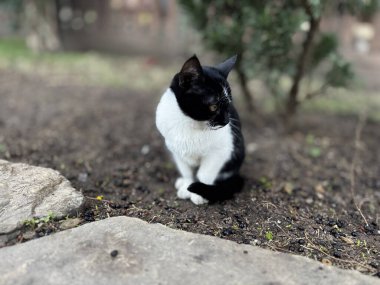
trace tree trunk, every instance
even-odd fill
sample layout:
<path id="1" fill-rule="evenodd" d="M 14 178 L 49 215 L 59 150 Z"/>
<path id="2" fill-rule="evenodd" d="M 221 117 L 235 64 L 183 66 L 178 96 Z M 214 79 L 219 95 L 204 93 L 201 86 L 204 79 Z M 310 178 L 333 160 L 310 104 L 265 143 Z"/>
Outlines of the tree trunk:
<path id="1" fill-rule="evenodd" d="M 55 6 L 56 4 L 54 0 L 29 0 L 25 2 L 24 6 L 25 20 L 25 24 L 27 32 L 26 41 L 28 47 L 35 52 L 50 51 L 56 51 L 60 49 L 61 45 L 58 30 L 57 11 Z"/>
<path id="2" fill-rule="evenodd" d="M 286 121 L 290 121 L 295 114 L 297 110 L 299 104 L 298 100 L 299 88 L 301 82 L 304 75 L 305 68 L 308 60 L 308 57 L 312 47 L 313 41 L 318 30 L 320 21 L 320 18 L 314 18 L 309 6 L 306 4 L 305 8 L 308 15 L 309 15 L 309 19 L 310 27 L 302 46 L 301 54 L 300 55 L 296 67 L 296 72 L 293 79 L 293 83 L 289 92 L 286 104 L 285 117 Z"/>
<path id="3" fill-rule="evenodd" d="M 250 112 L 255 111 L 256 108 L 255 107 L 251 93 L 248 87 L 248 82 L 246 75 L 242 69 L 239 62 L 236 65 L 236 70 L 238 77 L 241 89 L 247 106 L 247 110 Z"/>

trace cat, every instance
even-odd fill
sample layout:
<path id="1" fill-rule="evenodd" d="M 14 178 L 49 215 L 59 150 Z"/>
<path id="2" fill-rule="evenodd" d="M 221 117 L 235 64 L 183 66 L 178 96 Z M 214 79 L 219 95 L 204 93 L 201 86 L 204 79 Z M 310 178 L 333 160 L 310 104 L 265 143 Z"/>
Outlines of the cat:
<path id="1" fill-rule="evenodd" d="M 237 112 L 232 103 L 231 89 L 226 79 L 236 62 L 237 56 L 232 57 L 214 67 L 202 66 L 195 54 L 185 62 L 180 72 L 175 75 L 170 86 L 162 96 L 156 110 L 156 126 L 165 140 L 165 144 L 172 154 L 176 165 L 181 175 L 175 182 L 178 197 L 182 199 L 189 199 L 196 205 L 224 200 L 232 198 L 234 193 L 241 190 L 244 181 L 239 174 L 239 170 L 243 162 L 245 155 L 244 139 L 241 130 L 241 123 Z"/>

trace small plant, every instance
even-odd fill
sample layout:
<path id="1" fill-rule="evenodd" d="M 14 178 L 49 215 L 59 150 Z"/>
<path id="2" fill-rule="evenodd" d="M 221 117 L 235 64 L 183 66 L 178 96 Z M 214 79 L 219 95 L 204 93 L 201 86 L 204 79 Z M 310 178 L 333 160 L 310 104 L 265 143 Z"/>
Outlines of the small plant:
<path id="1" fill-rule="evenodd" d="M 34 228 L 40 224 L 45 224 L 50 222 L 54 220 L 55 216 L 54 214 L 55 213 L 49 212 L 47 216 L 39 217 L 34 217 L 30 219 L 24 221 L 23 224 L 28 227 L 33 228 Z"/>
<path id="2" fill-rule="evenodd" d="M 271 231 L 267 231 L 265 235 L 265 236 L 268 241 L 272 241 L 273 239 L 273 233 Z"/>
<path id="3" fill-rule="evenodd" d="M 266 189 L 270 189 L 272 186 L 272 185 L 271 181 L 267 178 L 263 176 L 264 177 L 260 177 L 259 182 L 262 187 Z"/>
<path id="4" fill-rule="evenodd" d="M 317 141 L 314 135 L 310 134 L 309 133 L 306 137 L 306 143 L 308 148 L 307 151 L 308 155 L 313 158 L 317 158 L 321 156 L 322 153 L 322 149 L 318 146 Z"/>

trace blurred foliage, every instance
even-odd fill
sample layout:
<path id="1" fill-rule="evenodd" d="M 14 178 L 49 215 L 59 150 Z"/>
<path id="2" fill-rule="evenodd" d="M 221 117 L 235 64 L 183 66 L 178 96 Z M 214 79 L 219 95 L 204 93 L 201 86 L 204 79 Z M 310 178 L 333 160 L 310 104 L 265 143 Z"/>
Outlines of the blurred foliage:
<path id="1" fill-rule="evenodd" d="M 18 12 L 22 10 L 23 0 L 0 0 L 0 5 L 1 5 L 5 6 L 14 11 Z"/>
<path id="2" fill-rule="evenodd" d="M 347 11 L 351 14 L 357 17 L 358 17 L 359 20 L 367 22 L 371 22 L 378 11 L 380 7 L 380 0 L 342 0 L 344 1 L 339 1 L 338 8 L 338 10 L 342 13 L 346 12 Z"/>
<path id="3" fill-rule="evenodd" d="M 11 24 L 13 30 L 18 30 L 20 27 L 21 18 L 21 14 L 23 9 L 23 1 L 25 0 L 0 0 L 0 7 L 4 7 L 12 12 L 14 16 L 13 20 Z"/>
<path id="4" fill-rule="evenodd" d="M 278 102 L 278 111 L 291 116 L 295 111 L 298 104 L 305 98 L 312 97 L 316 94 L 326 90 L 328 86 L 339 87 L 347 86 L 353 76 L 351 66 L 338 52 L 338 42 L 335 34 L 329 33 L 323 33 L 319 31 L 319 23 L 323 15 L 339 14 L 339 9 L 345 9 L 354 14 L 359 15 L 376 1 L 353 0 L 343 1 L 308 0 L 271 1 L 249 0 L 234 1 L 230 0 L 179 0 L 180 4 L 188 14 L 190 21 L 201 34 L 205 45 L 226 57 L 239 53 L 239 59 L 236 68 L 238 75 L 248 78 L 258 78 L 263 80 L 271 93 Z M 321 83 L 321 88 L 310 92 L 312 96 L 308 96 L 309 91 L 302 91 L 306 94 L 299 94 L 299 85 L 305 75 L 311 80 L 316 73 L 323 75 L 325 82 Z M 280 83 L 284 77 L 291 79 L 290 88 L 284 88 Z M 244 85 L 244 80 L 239 82 Z M 243 90 L 248 86 L 242 86 Z"/>

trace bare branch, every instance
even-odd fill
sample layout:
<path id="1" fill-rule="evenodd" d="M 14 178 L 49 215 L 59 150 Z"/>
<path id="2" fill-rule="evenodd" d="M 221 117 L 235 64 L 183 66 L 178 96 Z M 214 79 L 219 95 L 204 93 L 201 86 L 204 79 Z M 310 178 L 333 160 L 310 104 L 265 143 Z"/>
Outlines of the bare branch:
<path id="1" fill-rule="evenodd" d="M 307 94 L 306 95 L 304 99 L 304 101 L 313 99 L 314 98 L 320 95 L 325 94 L 327 89 L 328 89 L 329 85 L 329 83 L 327 82 L 325 83 L 318 89 L 314 91 Z"/>
<path id="2" fill-rule="evenodd" d="M 362 112 L 362 113 L 359 117 L 359 119 L 355 130 L 354 151 L 353 159 L 350 168 L 350 189 L 353 201 L 356 208 L 362 217 L 366 225 L 368 225 L 368 223 L 366 219 L 356 201 L 355 196 L 355 190 L 356 180 L 355 169 L 359 159 L 359 151 L 361 138 L 361 134 L 365 124 L 367 116 L 367 112 Z"/>

